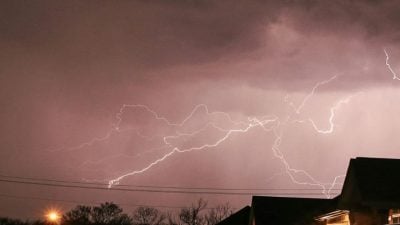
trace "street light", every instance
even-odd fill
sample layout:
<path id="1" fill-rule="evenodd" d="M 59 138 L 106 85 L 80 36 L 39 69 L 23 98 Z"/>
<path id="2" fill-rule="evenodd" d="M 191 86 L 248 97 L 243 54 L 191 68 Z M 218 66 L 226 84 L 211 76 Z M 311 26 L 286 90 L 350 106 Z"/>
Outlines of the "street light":
<path id="1" fill-rule="evenodd" d="M 61 216 L 59 212 L 55 210 L 49 210 L 46 214 L 45 216 L 48 223 L 49 222 L 51 224 L 58 224 L 60 222 Z"/>

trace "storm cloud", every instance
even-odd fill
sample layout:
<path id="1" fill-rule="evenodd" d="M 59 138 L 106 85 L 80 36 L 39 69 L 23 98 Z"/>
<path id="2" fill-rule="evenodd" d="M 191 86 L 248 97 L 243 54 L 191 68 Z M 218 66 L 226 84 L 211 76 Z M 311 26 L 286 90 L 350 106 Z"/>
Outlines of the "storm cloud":
<path id="1" fill-rule="evenodd" d="M 315 184 L 303 185 L 314 181 L 302 173 L 287 174 L 286 162 L 292 168 L 307 171 L 316 180 L 327 186 L 331 185 L 335 177 L 344 173 L 350 157 L 361 156 L 398 157 L 398 116 L 399 82 L 388 68 L 387 62 L 395 72 L 400 70 L 400 4 L 396 1 L 314 1 L 310 0 L 272 1 L 207 1 L 188 0 L 144 1 L 0 1 L 0 121 L 0 175 L 31 177 L 51 179 L 107 182 L 129 172 L 140 170 L 169 153 L 175 148 L 197 150 L 171 154 L 164 163 L 157 164 L 145 173 L 124 178 L 121 184 L 201 187 L 272 188 L 315 188 Z M 114 192 L 83 192 L 7 184 L 1 184 L 0 191 L 10 195 L 27 195 L 47 198 L 80 199 L 85 202 L 112 200 L 118 203 L 127 203 L 125 194 Z M 152 195 L 132 192 L 129 197 L 141 204 L 159 205 L 168 204 L 182 205 L 199 197 L 206 197 L 212 203 L 229 201 L 239 208 L 250 201 L 249 196 Z M 45 207 L 48 201 L 29 201 L 20 209 L 21 200 L 6 198 L 0 205 L 3 215 L 37 217 L 35 209 Z M 228 129 L 247 132 L 233 132 L 226 137 Z M 303 184 L 293 183 L 293 178 Z"/>

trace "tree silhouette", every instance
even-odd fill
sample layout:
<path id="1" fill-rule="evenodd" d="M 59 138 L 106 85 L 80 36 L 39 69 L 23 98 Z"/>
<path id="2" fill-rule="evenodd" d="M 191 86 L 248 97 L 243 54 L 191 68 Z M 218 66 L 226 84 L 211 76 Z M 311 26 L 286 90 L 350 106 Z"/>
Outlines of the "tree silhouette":
<path id="1" fill-rule="evenodd" d="M 2 217 L 0 219 L 0 225 L 46 225 L 46 222 L 42 221 L 43 220 L 27 221 L 23 221 L 19 219 L 14 219 Z"/>
<path id="2" fill-rule="evenodd" d="M 79 205 L 64 214 L 59 225 L 215 225 L 233 213 L 229 204 L 220 205 L 208 211 L 205 211 L 207 204 L 206 200 L 200 199 L 196 203 L 192 203 L 190 207 L 183 208 L 177 213 L 165 213 L 153 207 L 138 207 L 133 213 L 131 217 L 124 213 L 122 208 L 111 202 L 106 202 L 99 205 L 101 206 L 91 206 Z M 40 220 L 34 221 L 23 221 L 15 219 L 0 217 L 0 225 L 49 225 L 52 223 Z"/>
<path id="3" fill-rule="evenodd" d="M 163 224 L 166 219 L 166 215 L 158 210 L 154 208 L 150 207 L 139 207 L 134 211 L 133 218 L 133 224 L 136 225 L 159 225 Z"/>
<path id="4" fill-rule="evenodd" d="M 224 219 L 232 215 L 233 211 L 229 203 L 226 203 L 222 205 L 217 205 L 216 207 L 209 210 L 208 212 L 205 216 L 206 224 L 209 225 L 214 225 L 218 223 Z"/>
<path id="5" fill-rule="evenodd" d="M 94 224 L 95 225 L 112 225 L 116 224 L 121 225 L 128 225 L 132 224 L 132 220 L 127 214 L 123 213 L 123 209 L 121 208 L 117 205 L 113 203 L 106 202 L 97 207 L 94 207 L 92 211 L 92 216 Z"/>
<path id="6" fill-rule="evenodd" d="M 205 223 L 205 218 L 200 215 L 200 212 L 206 208 L 207 204 L 207 202 L 202 199 L 199 199 L 196 204 L 192 204 L 192 206 L 187 208 L 183 208 L 179 214 L 179 217 L 182 223 L 188 225 L 204 225 Z"/>
<path id="7" fill-rule="evenodd" d="M 99 206 L 93 207 L 80 205 L 68 212 L 63 216 L 63 220 L 62 224 L 69 225 L 132 225 L 132 220 L 127 214 L 123 213 L 123 209 L 117 205 L 113 203 L 106 202 Z"/>
<path id="8" fill-rule="evenodd" d="M 21 221 L 22 220 L 7 218 L 0 218 L 0 225 L 26 225 L 29 223 L 25 222 Z"/>
<path id="9" fill-rule="evenodd" d="M 79 205 L 75 207 L 75 208 L 63 215 L 63 224 L 68 225 L 89 225 L 93 223 L 92 220 L 92 207 L 88 206 Z"/>

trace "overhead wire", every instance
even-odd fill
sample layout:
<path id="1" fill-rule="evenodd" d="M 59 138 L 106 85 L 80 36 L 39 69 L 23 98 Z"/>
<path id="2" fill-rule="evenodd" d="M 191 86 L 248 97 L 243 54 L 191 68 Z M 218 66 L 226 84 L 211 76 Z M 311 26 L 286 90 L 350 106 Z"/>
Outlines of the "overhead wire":
<path id="1" fill-rule="evenodd" d="M 120 187 L 142 188 L 161 189 L 169 189 L 192 190 L 199 190 L 220 191 L 321 191 L 321 189 L 299 188 L 230 188 L 208 187 L 191 187 L 169 186 L 143 185 L 133 185 L 120 184 L 114 185 L 112 189 L 121 189 Z M 35 178 L 30 177 L 12 176 L 0 174 L 0 177 L 23 180 L 36 181 L 30 183 L 43 182 L 47 182 L 62 183 L 62 185 L 67 184 L 67 186 L 72 186 L 68 184 L 78 184 L 73 186 L 85 185 L 85 186 L 89 185 L 106 186 L 110 185 L 106 183 L 94 182 L 85 182 L 77 181 L 57 180 L 53 179 Z M 0 182 L 1 181 L 7 182 L 7 179 L 1 180 L 0 178 Z M 329 189 L 331 190 L 340 190 L 342 189 Z M 123 190 L 129 190 L 124 188 L 123 188 Z"/>
<path id="2" fill-rule="evenodd" d="M 113 187 L 113 188 L 94 186 L 87 186 L 79 185 L 63 184 L 51 183 L 28 181 L 16 180 L 4 179 L 0 179 L 0 182 L 8 183 L 21 184 L 41 186 L 55 187 L 66 188 L 83 189 L 92 190 L 113 191 L 134 192 L 162 193 L 177 194 L 197 194 L 220 195 L 323 195 L 323 193 L 299 192 L 262 192 L 264 193 L 258 192 L 237 192 L 215 191 L 209 191 L 201 190 L 203 191 L 183 190 L 179 190 L 155 189 L 135 188 L 137 189 L 129 188 L 125 188 Z"/>

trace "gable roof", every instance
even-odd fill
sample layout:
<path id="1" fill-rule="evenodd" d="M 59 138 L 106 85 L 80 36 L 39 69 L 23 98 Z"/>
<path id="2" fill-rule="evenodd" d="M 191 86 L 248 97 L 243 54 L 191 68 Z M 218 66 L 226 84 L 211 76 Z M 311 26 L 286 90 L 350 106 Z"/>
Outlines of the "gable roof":
<path id="1" fill-rule="evenodd" d="M 354 208 L 358 207 L 371 206 L 379 208 L 400 208 L 400 159 L 370 158 L 358 157 L 350 160 L 350 161 L 342 191 L 341 198 L 339 205 L 342 208 Z"/>
<path id="2" fill-rule="evenodd" d="M 322 214 L 327 213 L 336 209 L 337 198 L 333 199 L 300 198 L 278 197 L 271 197 L 253 196 L 252 202 L 253 214 L 256 225 L 260 224 L 265 225 L 265 224 L 274 225 L 289 225 L 306 223 L 314 219 L 315 216 Z"/>
<path id="3" fill-rule="evenodd" d="M 246 206 L 237 212 L 226 218 L 217 224 L 218 225 L 249 225 L 250 219 L 250 213 L 251 209 L 250 206 Z"/>

